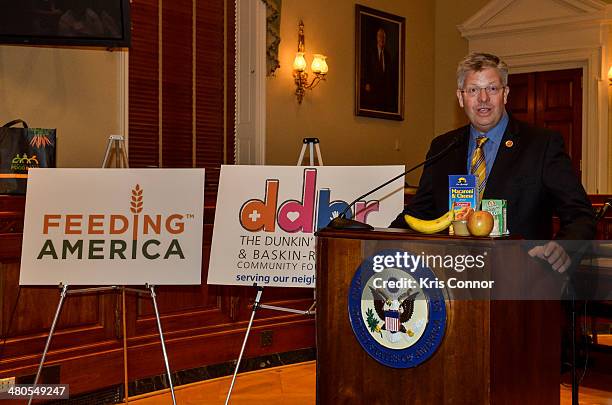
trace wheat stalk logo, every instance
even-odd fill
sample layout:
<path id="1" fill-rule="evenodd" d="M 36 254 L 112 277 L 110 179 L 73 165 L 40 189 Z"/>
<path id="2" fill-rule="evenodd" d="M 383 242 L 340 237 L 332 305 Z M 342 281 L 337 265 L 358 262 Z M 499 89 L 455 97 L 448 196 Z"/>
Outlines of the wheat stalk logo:
<path id="1" fill-rule="evenodd" d="M 130 209 L 132 213 L 137 214 L 141 212 L 143 208 L 143 189 L 140 188 L 140 187 L 138 183 L 133 190 L 132 188 L 131 205 L 130 203 L 131 207 Z"/>

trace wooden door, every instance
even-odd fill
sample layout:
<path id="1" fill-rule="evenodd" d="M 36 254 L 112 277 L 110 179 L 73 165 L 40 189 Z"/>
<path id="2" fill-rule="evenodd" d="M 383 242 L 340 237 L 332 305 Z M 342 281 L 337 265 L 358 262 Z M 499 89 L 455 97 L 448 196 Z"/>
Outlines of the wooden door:
<path id="1" fill-rule="evenodd" d="M 508 79 L 510 90 L 507 107 L 509 111 L 518 119 L 538 126 L 552 129 L 560 133 L 563 137 L 567 153 L 570 155 L 575 172 L 580 176 L 581 172 L 582 118 L 582 69 L 570 69 L 555 71 L 526 73 L 509 75 Z"/>

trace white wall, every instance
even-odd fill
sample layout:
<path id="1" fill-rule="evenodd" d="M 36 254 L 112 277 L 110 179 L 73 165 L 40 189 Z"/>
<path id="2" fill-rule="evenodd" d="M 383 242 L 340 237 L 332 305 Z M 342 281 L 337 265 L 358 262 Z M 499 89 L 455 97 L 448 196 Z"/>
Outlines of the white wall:
<path id="1" fill-rule="evenodd" d="M 58 128 L 57 167 L 100 167 L 109 134 L 120 134 L 124 125 L 124 101 L 128 99 L 124 93 L 123 60 L 127 54 L 122 51 L 109 52 L 103 49 L 95 49 L 22 46 L 0 46 L 0 125 L 16 118 L 22 118 L 32 127 Z"/>

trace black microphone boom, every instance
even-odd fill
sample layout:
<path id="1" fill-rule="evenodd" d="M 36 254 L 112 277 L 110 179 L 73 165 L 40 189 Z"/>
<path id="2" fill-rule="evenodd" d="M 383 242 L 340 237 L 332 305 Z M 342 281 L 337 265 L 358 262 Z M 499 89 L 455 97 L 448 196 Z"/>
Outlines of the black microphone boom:
<path id="1" fill-rule="evenodd" d="M 336 229 L 355 229 L 370 230 L 375 229 L 370 225 L 351 219 L 347 219 L 345 215 L 348 211 L 355 203 L 377 191 L 388 185 L 394 181 L 412 172 L 422 166 L 438 159 L 444 155 L 460 142 L 461 138 L 457 135 L 443 150 L 428 158 L 419 164 L 414 166 L 373 189 L 360 196 L 354 200 L 335 218 L 327 225 L 327 228 Z"/>

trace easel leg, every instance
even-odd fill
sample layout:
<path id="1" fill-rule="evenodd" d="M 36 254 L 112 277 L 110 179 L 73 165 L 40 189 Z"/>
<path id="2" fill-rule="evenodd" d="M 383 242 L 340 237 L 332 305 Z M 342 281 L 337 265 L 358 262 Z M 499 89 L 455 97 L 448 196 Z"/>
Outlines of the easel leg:
<path id="1" fill-rule="evenodd" d="M 67 290 L 68 286 L 64 285 L 60 294 L 60 298 L 53 321 L 50 330 L 41 358 L 37 372 L 34 381 L 33 385 L 36 385 L 42 371 L 43 366 L 52 338 L 61 310 L 64 300 L 67 294 Z M 29 398 L 28 405 L 32 403 L 34 393 L 33 391 Z"/>
<path id="2" fill-rule="evenodd" d="M 309 158 L 310 166 L 314 166 L 314 143 L 310 142 L 312 143 L 309 143 Z"/>
<path id="3" fill-rule="evenodd" d="M 248 339 L 252 325 L 254 320 L 255 314 L 259 306 L 263 290 L 263 287 L 255 285 L 257 292 L 251 315 L 245 336 L 239 356 L 232 379 L 225 403 L 225 405 L 228 405 L 235 382 L 239 368 Z"/>
<path id="4" fill-rule="evenodd" d="M 125 142 L 121 148 L 121 153 L 123 161 L 123 167 L 128 168 L 129 168 L 129 162 L 126 150 Z"/>
<path id="5" fill-rule="evenodd" d="M 318 160 L 320 166 L 322 166 L 324 165 L 322 160 L 319 143 L 315 143 L 316 152 Z"/>
<path id="6" fill-rule="evenodd" d="M 109 158 L 113 143 L 113 137 L 109 138 L 105 152 L 104 158 L 103 159 L 102 168 L 105 168 L 107 164 Z"/>
<path id="7" fill-rule="evenodd" d="M 128 374 L 127 351 L 127 341 L 126 318 L 126 300 L 125 287 L 122 287 L 122 310 L 123 348 L 124 377 L 124 399 L 126 404 L 129 403 L 128 382 Z"/>
<path id="8" fill-rule="evenodd" d="M 176 401 L 175 396 L 174 389 L 171 376 L 169 364 L 162 329 L 159 313 L 156 301 L 156 295 L 154 291 L 154 285 L 148 286 L 150 290 L 155 312 L 162 348 L 165 364 L 167 374 L 170 387 L 173 404 L 176 405 Z"/>
<path id="9" fill-rule="evenodd" d="M 313 289 L 313 302 L 311 305 L 305 313 L 307 315 L 314 315 L 316 310 L 316 289 Z"/>

